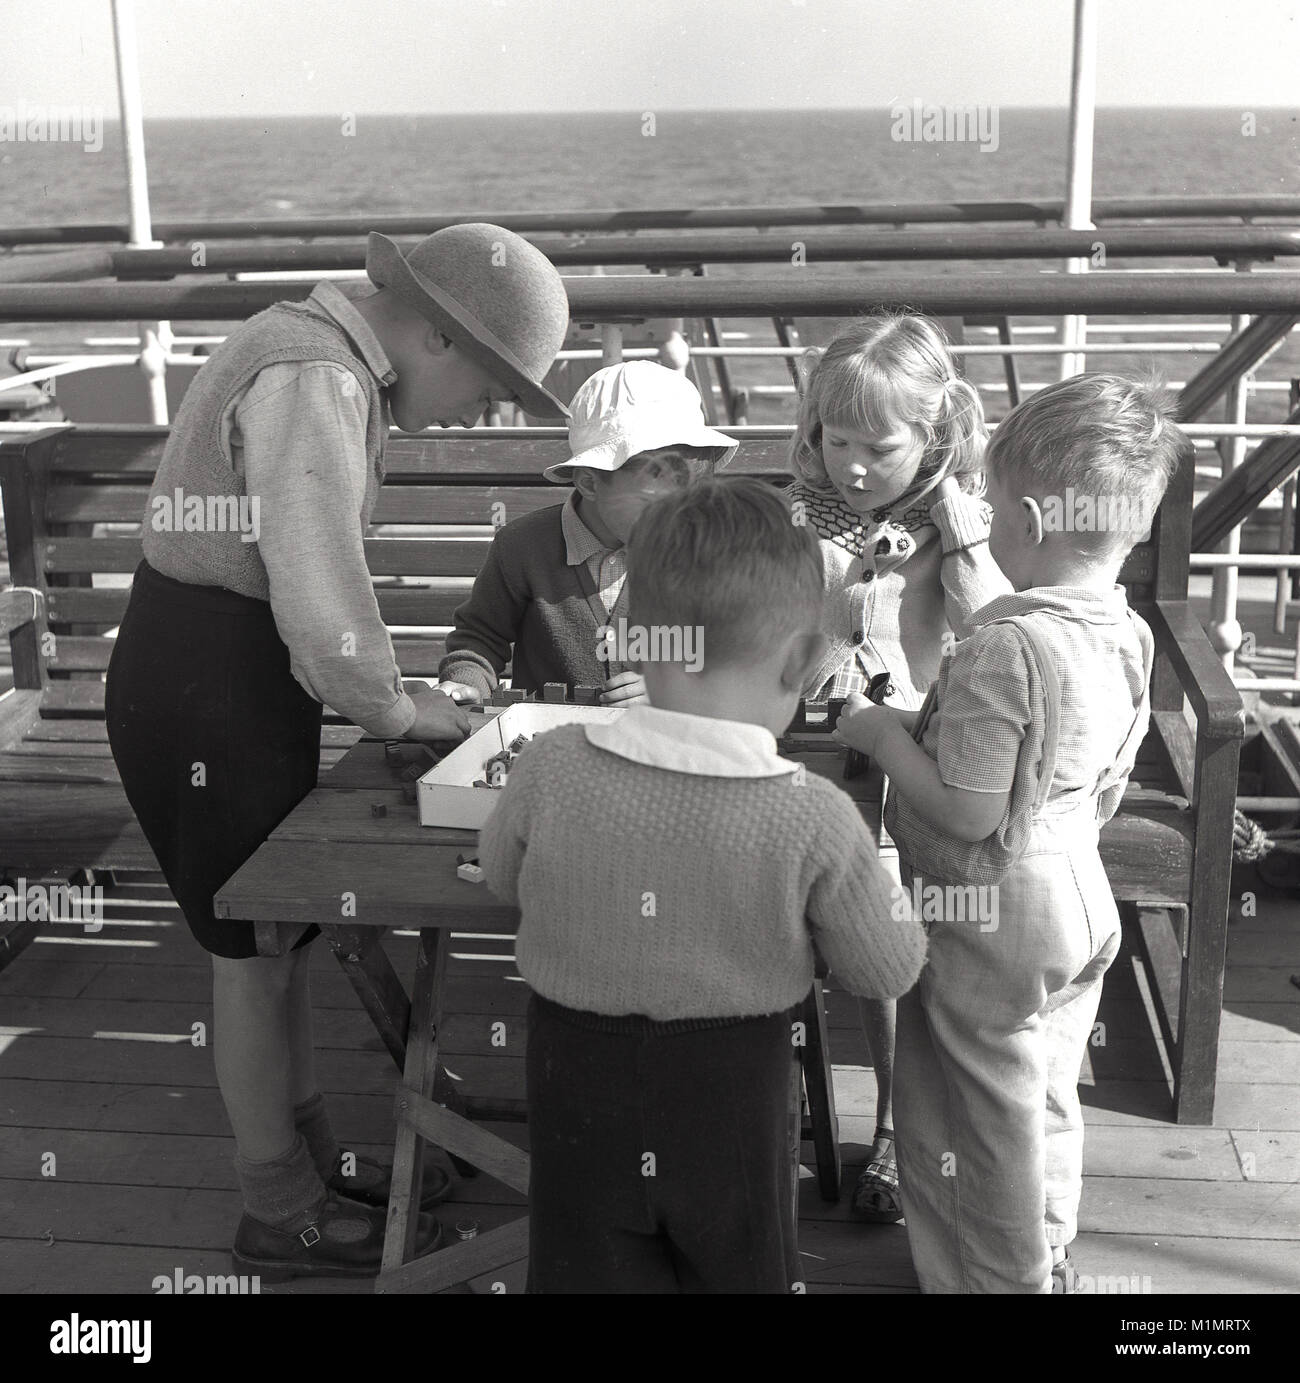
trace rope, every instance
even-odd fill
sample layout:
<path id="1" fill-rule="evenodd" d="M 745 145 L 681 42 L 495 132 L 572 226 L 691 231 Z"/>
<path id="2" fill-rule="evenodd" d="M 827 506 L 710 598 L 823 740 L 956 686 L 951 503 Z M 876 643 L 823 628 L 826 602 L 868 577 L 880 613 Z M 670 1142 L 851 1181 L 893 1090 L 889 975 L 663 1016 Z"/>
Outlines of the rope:
<path id="1" fill-rule="evenodd" d="M 1300 854 L 1300 829 L 1280 829 L 1269 835 L 1259 823 L 1248 817 L 1238 809 L 1234 812 L 1233 852 L 1235 860 L 1245 863 L 1253 862 L 1275 851 L 1286 853 Z"/>

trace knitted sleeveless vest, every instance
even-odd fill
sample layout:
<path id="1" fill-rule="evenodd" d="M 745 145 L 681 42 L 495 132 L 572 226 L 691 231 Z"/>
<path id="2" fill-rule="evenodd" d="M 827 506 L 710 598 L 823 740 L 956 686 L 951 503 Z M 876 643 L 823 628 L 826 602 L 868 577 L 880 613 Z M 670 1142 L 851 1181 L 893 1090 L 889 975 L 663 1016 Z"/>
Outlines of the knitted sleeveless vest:
<path id="1" fill-rule="evenodd" d="M 221 420 L 230 400 L 264 368 L 277 362 L 332 361 L 350 370 L 367 400 L 366 453 L 369 471 L 360 522 L 366 526 L 383 480 L 388 414 L 381 388 L 338 324 L 310 301 L 278 303 L 249 319 L 224 342 L 198 372 L 177 413 L 151 490 L 142 525 L 143 552 L 150 565 L 166 576 L 191 584 L 217 586 L 257 599 L 269 600 L 269 581 L 255 541 L 244 541 L 233 515 L 248 511 L 244 478 L 234 471 L 221 446 Z"/>

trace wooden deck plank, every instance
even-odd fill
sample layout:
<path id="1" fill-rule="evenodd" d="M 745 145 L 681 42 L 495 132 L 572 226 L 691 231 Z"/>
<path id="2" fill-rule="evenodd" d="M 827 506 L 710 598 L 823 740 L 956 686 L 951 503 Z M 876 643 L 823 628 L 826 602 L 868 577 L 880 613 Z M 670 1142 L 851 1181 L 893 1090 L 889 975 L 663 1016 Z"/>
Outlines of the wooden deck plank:
<path id="1" fill-rule="evenodd" d="M 216 1086 L 211 1050 L 188 1044 L 85 1038 L 47 1037 L 37 1040 L 12 1039 L 2 1055 L 5 1080 L 40 1079 L 110 1085 L 128 1078 L 131 1085 L 159 1084 L 185 1088 Z M 391 1094 L 396 1088 L 396 1069 L 385 1054 L 322 1048 L 316 1063 L 321 1090 L 327 1093 Z M 516 1098 L 523 1094 L 522 1057 L 500 1052 L 492 1056 L 457 1054 L 446 1063 L 464 1082 L 467 1094 Z"/>
<path id="2" fill-rule="evenodd" d="M 166 1246 L 176 1253 L 209 1250 L 228 1252 L 243 1208 L 239 1190 L 192 1189 L 168 1187 L 121 1186 L 106 1196 L 101 1187 L 90 1183 L 67 1183 L 50 1179 L 39 1185 L 0 1178 L 0 1209 L 9 1239 L 47 1242 L 51 1233 L 56 1243 L 146 1245 Z M 446 1202 L 439 1218 L 452 1219 L 466 1214 L 484 1229 L 519 1218 L 520 1206 L 459 1200 Z"/>
<path id="3" fill-rule="evenodd" d="M 42 938 L 0 977 L 0 1226 L 0 1290 L 46 1292 L 85 1289 L 149 1293 L 154 1277 L 176 1269 L 225 1275 L 238 1204 L 231 1162 L 233 1145 L 206 1049 L 93 1037 L 95 1032 L 188 1034 L 190 1022 L 210 1020 L 211 968 L 173 908 L 144 906 L 166 900 L 165 889 L 138 885 L 109 889 L 105 933 Z M 1294 913 L 1276 904 L 1232 933 L 1215 1128 L 1186 1128 L 1169 1124 L 1169 1094 L 1129 955 L 1108 974 L 1101 1012 L 1107 1044 L 1089 1051 L 1082 1088 L 1087 1131 L 1082 1231 L 1073 1251 L 1081 1272 L 1150 1281 L 1152 1292 L 1300 1291 L 1300 1062 L 1300 992 L 1290 984 Z M 396 1073 L 327 947 L 317 946 L 311 958 L 321 1066 L 335 1128 L 346 1146 L 380 1155 L 391 1146 Z M 468 1090 L 519 1090 L 527 990 L 508 958 L 451 963 L 443 1051 Z M 810 1292 L 915 1292 L 905 1229 L 849 1223 L 846 1200 L 825 1207 L 805 1166 L 799 1251 Z M 847 1182 L 856 1176 L 874 1126 L 874 1086 L 852 996 L 833 988 L 827 993 Z M 474 1218 L 484 1232 L 519 1216 L 522 1200 L 508 1188 L 483 1175 L 457 1185 L 441 1219 Z M 457 940 L 452 949 L 461 956 L 510 955 L 509 937 Z M 413 936 L 388 933 L 383 943 L 407 983 L 416 945 Z M 286 1294 L 370 1292 L 368 1280 L 277 1286 Z M 471 1290 L 522 1289 L 524 1263 L 486 1275 Z M 490 1022 L 504 1018 L 510 1038 L 506 1052 L 490 1047 Z M 50 1150 L 59 1158 L 57 1179 L 40 1177 L 40 1155 Z M 526 1147 L 526 1125 L 489 1125 Z"/>

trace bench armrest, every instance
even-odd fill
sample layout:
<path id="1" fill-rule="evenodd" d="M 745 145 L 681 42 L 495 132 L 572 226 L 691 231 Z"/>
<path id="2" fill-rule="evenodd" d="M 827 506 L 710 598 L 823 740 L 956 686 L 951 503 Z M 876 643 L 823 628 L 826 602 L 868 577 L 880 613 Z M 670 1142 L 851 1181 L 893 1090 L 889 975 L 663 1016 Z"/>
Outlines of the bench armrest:
<path id="1" fill-rule="evenodd" d="M 1198 740 L 1204 739 L 1215 745 L 1244 738 L 1244 703 L 1239 692 L 1186 601 L 1157 600 L 1149 612 L 1158 651 L 1168 657 L 1179 685 L 1191 703 L 1198 722 Z"/>
<path id="2" fill-rule="evenodd" d="M 36 620 L 39 608 L 40 592 L 33 588 L 11 587 L 0 591 L 0 634 L 8 635 Z"/>

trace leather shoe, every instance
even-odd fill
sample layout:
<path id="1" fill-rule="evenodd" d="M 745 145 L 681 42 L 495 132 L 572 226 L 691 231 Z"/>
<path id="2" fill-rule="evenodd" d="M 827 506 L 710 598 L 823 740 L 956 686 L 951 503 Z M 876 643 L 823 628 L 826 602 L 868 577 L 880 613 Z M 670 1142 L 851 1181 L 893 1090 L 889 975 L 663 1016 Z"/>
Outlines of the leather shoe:
<path id="1" fill-rule="evenodd" d="M 231 1259 L 236 1273 L 275 1283 L 298 1277 L 376 1277 L 380 1271 L 387 1215 L 385 1211 L 330 1194 L 316 1207 L 276 1228 L 244 1213 L 237 1231 Z M 433 1251 L 442 1245 L 443 1231 L 436 1217 L 420 1214 L 417 1231 L 416 1256 Z"/>

